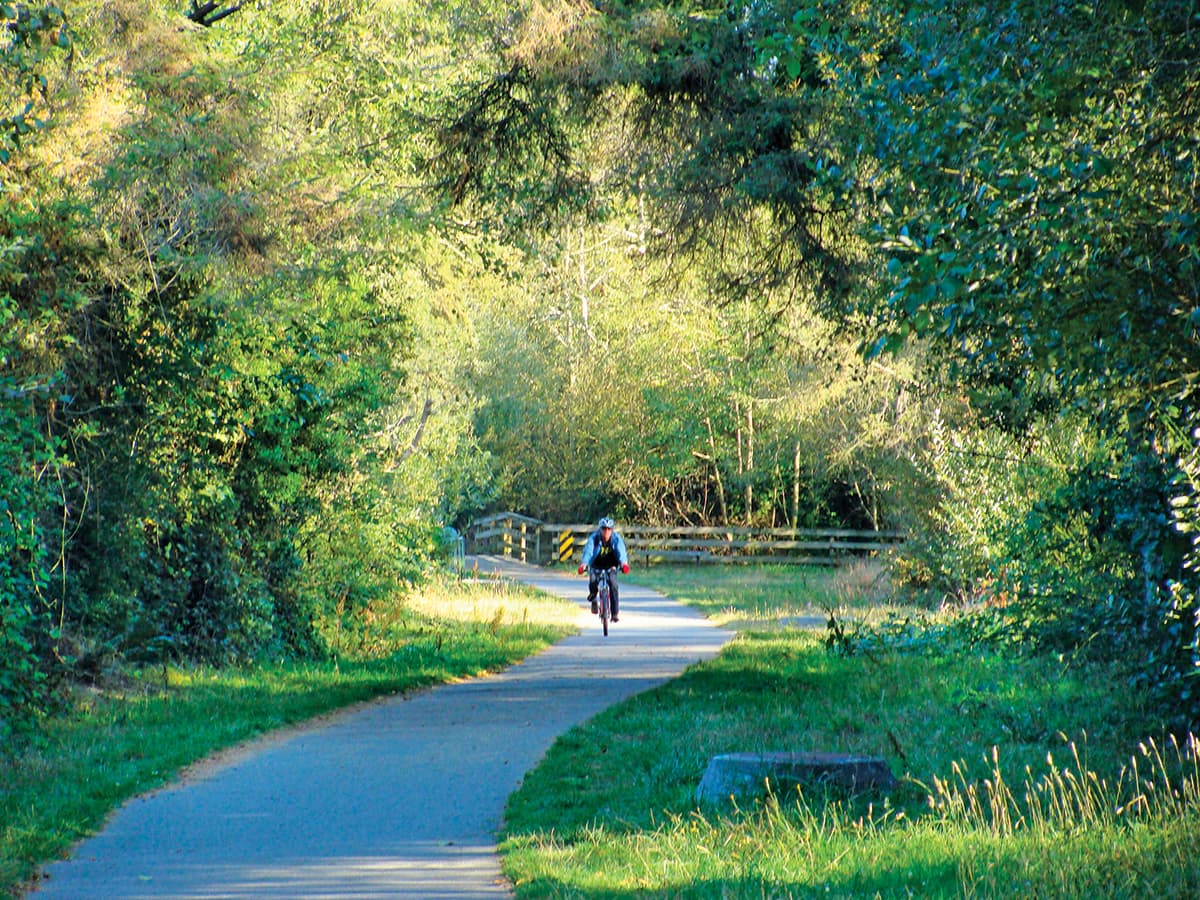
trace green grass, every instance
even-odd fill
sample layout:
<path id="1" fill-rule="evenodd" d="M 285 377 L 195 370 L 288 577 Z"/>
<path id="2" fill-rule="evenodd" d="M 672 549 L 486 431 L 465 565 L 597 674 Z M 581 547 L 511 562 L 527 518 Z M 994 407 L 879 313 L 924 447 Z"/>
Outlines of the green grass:
<path id="1" fill-rule="evenodd" d="M 872 561 L 862 561 L 840 568 L 781 566 L 715 566 L 703 568 L 692 566 L 662 566 L 639 569 L 628 579 L 668 594 L 694 607 L 718 624 L 738 630 L 758 630 L 792 626 L 811 627 L 825 624 L 832 610 L 841 618 L 867 623 L 910 612 L 910 608 L 892 603 L 883 569 Z"/>
<path id="2" fill-rule="evenodd" d="M 63 856 L 76 841 L 97 829 L 111 811 L 130 797 L 173 780 L 184 766 L 255 736 L 360 701 L 495 670 L 539 650 L 571 630 L 575 607 L 501 582 L 474 584 L 448 582 L 430 587 L 400 604 L 380 604 L 365 612 L 339 637 L 345 649 L 340 659 L 310 664 L 267 664 L 245 669 L 159 668 L 111 673 L 104 688 L 74 690 L 67 711 L 44 720 L 38 734 L 13 753 L 0 757 L 0 894 L 16 892 L 39 864 Z"/>
<path id="3" fill-rule="evenodd" d="M 1200 779 L 1194 759 L 1178 748 L 1137 750 L 1146 725 L 1111 672 L 1051 658 L 1014 657 L 962 647 L 844 657 L 827 652 L 820 632 L 780 624 L 836 601 L 840 614 L 870 619 L 869 602 L 846 588 L 847 572 L 680 569 L 645 572 L 638 577 L 734 622 L 748 623 L 719 659 L 690 669 L 682 678 L 628 701 L 562 737 L 509 801 L 502 846 L 505 867 L 521 898 L 556 897 L 1062 896 L 1200 896 L 1200 823 L 1196 794 Z M 745 750 L 829 750 L 885 756 L 902 783 L 889 797 L 786 794 L 734 810 L 697 809 L 693 793 L 711 755 Z M 1132 753 L 1142 757 L 1137 775 L 1128 767 Z"/>

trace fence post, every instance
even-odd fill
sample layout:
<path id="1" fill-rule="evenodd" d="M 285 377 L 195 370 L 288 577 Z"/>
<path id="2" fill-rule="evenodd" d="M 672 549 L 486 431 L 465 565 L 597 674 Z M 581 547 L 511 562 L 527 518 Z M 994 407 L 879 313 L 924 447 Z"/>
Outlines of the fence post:
<path id="1" fill-rule="evenodd" d="M 502 555 L 511 559 L 512 553 L 512 519 L 507 519 L 503 521 L 502 542 Z"/>
<path id="2" fill-rule="evenodd" d="M 523 519 L 520 523 L 520 560 L 523 562 L 528 562 L 527 557 L 527 524 Z"/>
<path id="3" fill-rule="evenodd" d="M 459 534 L 454 540 L 452 551 L 452 565 L 457 575 L 462 577 L 465 566 L 465 539 L 463 535 Z"/>

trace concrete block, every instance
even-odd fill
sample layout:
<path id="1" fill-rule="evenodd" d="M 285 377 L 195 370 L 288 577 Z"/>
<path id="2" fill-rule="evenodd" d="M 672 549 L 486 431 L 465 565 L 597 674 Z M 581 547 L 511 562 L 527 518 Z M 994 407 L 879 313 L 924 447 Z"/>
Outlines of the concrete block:
<path id="1" fill-rule="evenodd" d="M 871 790 L 891 791 L 896 785 L 896 780 L 884 758 L 833 753 L 811 752 L 760 752 L 723 754 L 711 758 L 697 790 L 696 799 L 699 805 L 717 805 L 728 802 L 732 798 L 739 801 L 765 796 L 768 782 L 772 793 L 782 795 L 798 787 L 807 788 L 828 785 L 859 793 Z"/>

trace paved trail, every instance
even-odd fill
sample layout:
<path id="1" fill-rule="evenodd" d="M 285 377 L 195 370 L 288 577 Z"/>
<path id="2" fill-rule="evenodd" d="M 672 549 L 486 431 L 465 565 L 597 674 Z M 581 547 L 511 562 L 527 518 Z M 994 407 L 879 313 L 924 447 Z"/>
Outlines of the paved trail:
<path id="1" fill-rule="evenodd" d="M 251 897 L 364 898 L 495 898 L 512 896 L 500 870 L 494 839 L 506 799 L 559 734 L 621 700 L 674 677 L 689 664 L 715 655 L 730 636 L 688 609 L 652 591 L 622 583 L 621 618 L 605 640 L 594 617 L 580 607 L 581 634 L 497 675 L 376 702 L 337 716 L 319 725 L 262 741 L 196 779 L 127 803 L 101 833 L 78 846 L 71 860 L 50 866 L 37 898 Z M 559 595 L 582 601 L 586 581 L 488 557 L 480 563 Z"/>

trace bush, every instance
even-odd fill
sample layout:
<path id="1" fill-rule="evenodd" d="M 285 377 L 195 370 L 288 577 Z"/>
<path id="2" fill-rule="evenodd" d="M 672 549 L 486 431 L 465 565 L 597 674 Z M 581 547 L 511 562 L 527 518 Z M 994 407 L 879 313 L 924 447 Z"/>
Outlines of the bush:
<path id="1" fill-rule="evenodd" d="M 1075 457 L 1087 440 L 1081 430 L 1047 431 L 1023 444 L 1011 435 L 975 424 L 958 429 L 937 415 L 930 424 L 928 444 L 920 458 L 920 475 L 932 488 L 926 507 L 915 509 L 910 537 L 895 562 L 898 576 L 906 582 L 933 593 L 939 600 L 963 603 L 996 598 L 997 585 L 1010 567 L 1012 547 L 1009 536 L 1024 522 L 1039 498 L 1051 495 L 1064 480 L 1065 460 Z"/>
<path id="2" fill-rule="evenodd" d="M 73 511 L 68 508 L 67 495 L 73 475 L 65 441 L 57 429 L 65 392 L 62 363 L 72 344 L 61 323 L 83 302 L 75 290 L 73 268 L 84 254 L 71 238 L 77 210 L 70 204 L 29 205 L 6 197 L 0 198 L 0 362 L 0 740 L 12 729 L 24 727 L 47 701 L 53 679 L 62 670 L 55 652 L 61 618 L 50 587 L 65 575 L 67 530 Z"/>
<path id="3" fill-rule="evenodd" d="M 48 698 L 52 676 L 58 671 L 53 645 L 58 633 L 46 601 L 46 593 L 56 563 L 50 552 L 51 540 L 44 527 L 44 511 L 55 506 L 52 469 L 62 463 L 53 449 L 38 432 L 37 424 L 27 413 L 30 404 L 21 401 L 22 387 L 10 378 L 0 377 L 0 588 L 0 744 L 11 731 L 23 729 Z"/>
<path id="4" fill-rule="evenodd" d="M 1086 423 L 1060 423 L 1031 432 L 1022 443 L 1005 434 L 977 429 L 960 434 L 937 422 L 926 458 L 930 480 L 940 487 L 940 501 L 927 512 L 897 562 L 897 573 L 943 600 L 948 598 L 973 610 L 970 631 L 977 639 L 1013 641 L 1052 652 L 1089 655 L 1126 666 L 1133 686 L 1144 695 L 1166 725 L 1182 735 L 1200 723 L 1200 656 L 1197 652 L 1197 590 L 1196 545 L 1189 530 L 1195 527 L 1193 457 L 1185 456 L 1176 469 L 1153 449 L 1130 442 L 1103 442 L 1092 436 Z"/>

